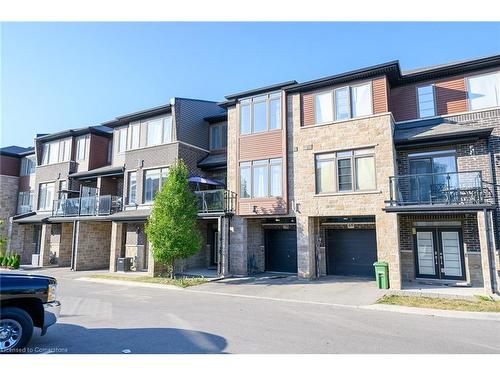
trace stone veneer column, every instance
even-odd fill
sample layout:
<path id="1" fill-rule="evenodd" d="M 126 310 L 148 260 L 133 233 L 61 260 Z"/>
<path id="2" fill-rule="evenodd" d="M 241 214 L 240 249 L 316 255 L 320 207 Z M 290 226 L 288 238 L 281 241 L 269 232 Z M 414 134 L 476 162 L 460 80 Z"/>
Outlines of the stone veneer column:
<path id="1" fill-rule="evenodd" d="M 221 256 L 220 263 L 220 275 L 225 277 L 230 275 L 229 268 L 229 217 L 220 217 L 220 223 L 218 228 L 220 241 L 219 246 Z"/>
<path id="2" fill-rule="evenodd" d="M 234 275 L 245 276 L 248 274 L 248 268 L 247 225 L 247 220 L 239 216 L 233 216 L 229 228 L 230 235 L 229 254 L 229 272 Z"/>
<path id="3" fill-rule="evenodd" d="M 494 269 L 494 264 L 492 264 L 492 260 L 494 260 L 494 241 L 490 241 L 486 227 L 486 220 L 490 221 L 489 222 L 490 230 L 490 236 L 491 236 L 493 228 L 491 213 L 490 211 L 486 211 L 486 216 L 484 211 L 479 211 L 477 214 L 478 230 L 480 246 L 481 256 L 481 260 L 483 279 L 484 290 L 486 294 L 490 294 L 494 292 L 494 287 L 492 284 L 492 276 L 491 272 L 492 266 Z M 488 247 L 491 247 L 491 250 L 489 251 Z M 490 243 L 489 245 L 488 240 Z"/>
<path id="4" fill-rule="evenodd" d="M 376 215 L 376 226 L 377 248 L 377 257 L 378 261 L 386 261 L 389 265 L 389 283 L 390 289 L 400 290 L 402 282 L 401 279 L 401 266 L 400 257 L 399 234 L 400 230 L 399 222 L 399 218 L 397 214 L 390 214 L 383 212 Z"/>
<path id="5" fill-rule="evenodd" d="M 110 272 L 116 272 L 116 264 L 117 260 L 120 256 L 123 242 L 123 223 L 117 222 L 112 222 L 111 234 L 110 253 L 110 264 L 109 268 Z"/>
<path id="6" fill-rule="evenodd" d="M 314 218 L 306 216 L 299 215 L 296 217 L 297 235 L 297 253 L 298 273 L 298 277 L 310 279 L 315 277 L 315 240 L 314 242 L 315 234 Z"/>
<path id="7" fill-rule="evenodd" d="M 39 266 L 43 267 L 49 265 L 50 246 L 51 234 L 51 224 L 42 224 L 40 239 L 39 265 Z"/>

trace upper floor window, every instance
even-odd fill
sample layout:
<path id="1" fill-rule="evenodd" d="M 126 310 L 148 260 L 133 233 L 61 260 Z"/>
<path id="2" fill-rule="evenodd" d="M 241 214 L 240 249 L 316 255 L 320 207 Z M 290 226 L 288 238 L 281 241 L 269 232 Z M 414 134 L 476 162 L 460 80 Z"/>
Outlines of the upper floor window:
<path id="1" fill-rule="evenodd" d="M 419 118 L 431 117 L 436 115 L 435 111 L 435 107 L 434 86 L 432 85 L 421 86 L 417 87 L 418 106 Z"/>
<path id="2" fill-rule="evenodd" d="M 240 134 L 247 134 L 263 132 L 282 128 L 281 127 L 281 93 L 278 92 L 254 97 L 240 101 Z"/>
<path id="3" fill-rule="evenodd" d="M 135 204 L 137 201 L 137 174 L 134 170 L 134 172 L 129 172 L 128 175 L 128 183 L 127 181 L 128 187 L 128 204 Z"/>
<path id="4" fill-rule="evenodd" d="M 140 147 L 140 124 L 136 123 L 137 124 L 132 124 L 130 125 L 128 134 L 129 138 L 129 149 L 136 149 Z"/>
<path id="5" fill-rule="evenodd" d="M 19 191 L 17 213 L 20 214 L 28 213 L 28 212 L 32 211 L 33 198 L 34 192 L 32 191 L 21 191 L 20 193 Z"/>
<path id="6" fill-rule="evenodd" d="M 168 168 L 159 168 L 157 169 L 152 169 L 144 171 L 144 183 L 143 202 L 148 203 L 152 202 L 156 194 L 161 188 L 168 175 Z"/>
<path id="7" fill-rule="evenodd" d="M 88 137 L 85 136 L 77 138 L 76 143 L 76 156 L 77 160 L 84 160 L 86 157 L 86 148 L 87 138 Z"/>
<path id="8" fill-rule="evenodd" d="M 275 159 L 258 160 L 250 162 L 244 162 L 240 164 L 240 197 L 245 198 L 282 197 L 282 158 L 277 158 Z"/>
<path id="9" fill-rule="evenodd" d="M 26 176 L 34 173 L 35 171 L 35 157 L 33 156 L 29 156 L 21 159 L 21 166 L 20 175 L 22 176 Z"/>
<path id="10" fill-rule="evenodd" d="M 217 124 L 215 125 L 211 125 L 209 129 L 210 129 L 210 150 L 214 150 L 225 149 L 227 145 L 227 124 Z"/>
<path id="11" fill-rule="evenodd" d="M 149 146 L 157 145 L 162 143 L 162 121 L 160 120 L 153 120 L 146 123 L 147 129 L 147 140 L 146 145 Z"/>
<path id="12" fill-rule="evenodd" d="M 43 144 L 42 155 L 42 161 L 41 165 L 46 165 L 61 162 L 69 161 L 71 157 L 71 139 L 66 139 L 62 140 L 48 142 Z"/>
<path id="13" fill-rule="evenodd" d="M 348 86 L 318 93 L 314 95 L 314 104 L 315 124 L 321 124 L 335 121 L 348 120 L 346 119 L 370 115 L 373 113 L 372 96 L 372 90 L 371 83 L 363 83 L 363 84 Z"/>
<path id="14" fill-rule="evenodd" d="M 55 187 L 53 182 L 49 183 L 43 183 L 39 185 L 38 208 L 40 210 L 50 210 L 52 207 L 52 205 L 54 197 L 54 193 Z"/>
<path id="15" fill-rule="evenodd" d="M 376 189 L 374 151 L 373 147 L 368 149 L 362 149 L 321 154 L 316 155 L 316 194 L 327 193 L 357 191 L 368 191 Z"/>
<path id="16" fill-rule="evenodd" d="M 129 128 L 125 127 L 118 130 L 118 153 L 121 153 L 125 151 L 126 149 L 127 139 L 127 135 L 128 129 Z"/>
<path id="17" fill-rule="evenodd" d="M 496 72 L 467 78 L 468 97 L 470 110 L 475 110 L 500 106 L 500 72 Z"/>

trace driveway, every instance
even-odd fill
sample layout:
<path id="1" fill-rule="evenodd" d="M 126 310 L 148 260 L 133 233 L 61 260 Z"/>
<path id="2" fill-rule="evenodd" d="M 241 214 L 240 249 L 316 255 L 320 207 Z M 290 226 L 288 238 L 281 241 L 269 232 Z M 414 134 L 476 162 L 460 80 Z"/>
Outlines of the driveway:
<path id="1" fill-rule="evenodd" d="M 62 269 L 53 269 L 32 272 L 55 275 L 59 281 L 59 298 L 63 304 L 59 323 L 49 329 L 46 336 L 40 337 L 37 329 L 29 348 L 34 352 L 55 353 L 307 353 L 500 353 L 500 322 L 402 314 L 393 312 L 368 310 L 342 304 L 334 305 L 299 301 L 305 287 L 312 286 L 311 290 L 325 290 L 327 283 L 304 283 L 293 281 L 283 286 L 290 289 L 289 296 L 295 296 L 295 302 L 272 298 L 283 279 L 262 278 L 235 280 L 206 284 L 188 291 L 151 288 L 140 285 L 112 285 L 78 280 L 88 272 L 73 272 Z M 238 292 L 245 290 L 245 283 L 264 298 L 254 296 L 249 298 Z M 347 289 L 352 286 L 347 280 L 338 287 Z M 318 292 L 318 298 L 327 298 Z M 230 290 L 235 293 L 221 292 Z"/>

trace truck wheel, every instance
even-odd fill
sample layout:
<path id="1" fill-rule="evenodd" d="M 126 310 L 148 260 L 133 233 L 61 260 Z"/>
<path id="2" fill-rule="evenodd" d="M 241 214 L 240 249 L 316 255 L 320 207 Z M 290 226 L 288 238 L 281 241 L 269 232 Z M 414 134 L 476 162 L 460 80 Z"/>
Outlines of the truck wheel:
<path id="1" fill-rule="evenodd" d="M 0 319 L 0 352 L 12 352 L 25 347 L 31 338 L 33 333 L 33 322 L 29 314 L 25 311 L 21 309 L 12 307 L 1 308 Z"/>

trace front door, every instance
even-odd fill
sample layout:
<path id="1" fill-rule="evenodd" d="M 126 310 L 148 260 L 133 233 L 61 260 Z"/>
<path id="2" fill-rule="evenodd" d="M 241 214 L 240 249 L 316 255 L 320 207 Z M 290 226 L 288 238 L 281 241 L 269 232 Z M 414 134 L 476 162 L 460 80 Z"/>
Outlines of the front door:
<path id="1" fill-rule="evenodd" d="M 417 229 L 415 237 L 416 259 L 416 271 L 417 277 L 441 279 L 450 279 L 465 280 L 465 275 L 463 253 L 462 238 L 460 229 L 448 229 L 442 228 L 438 229 L 431 228 L 427 229 Z"/>

